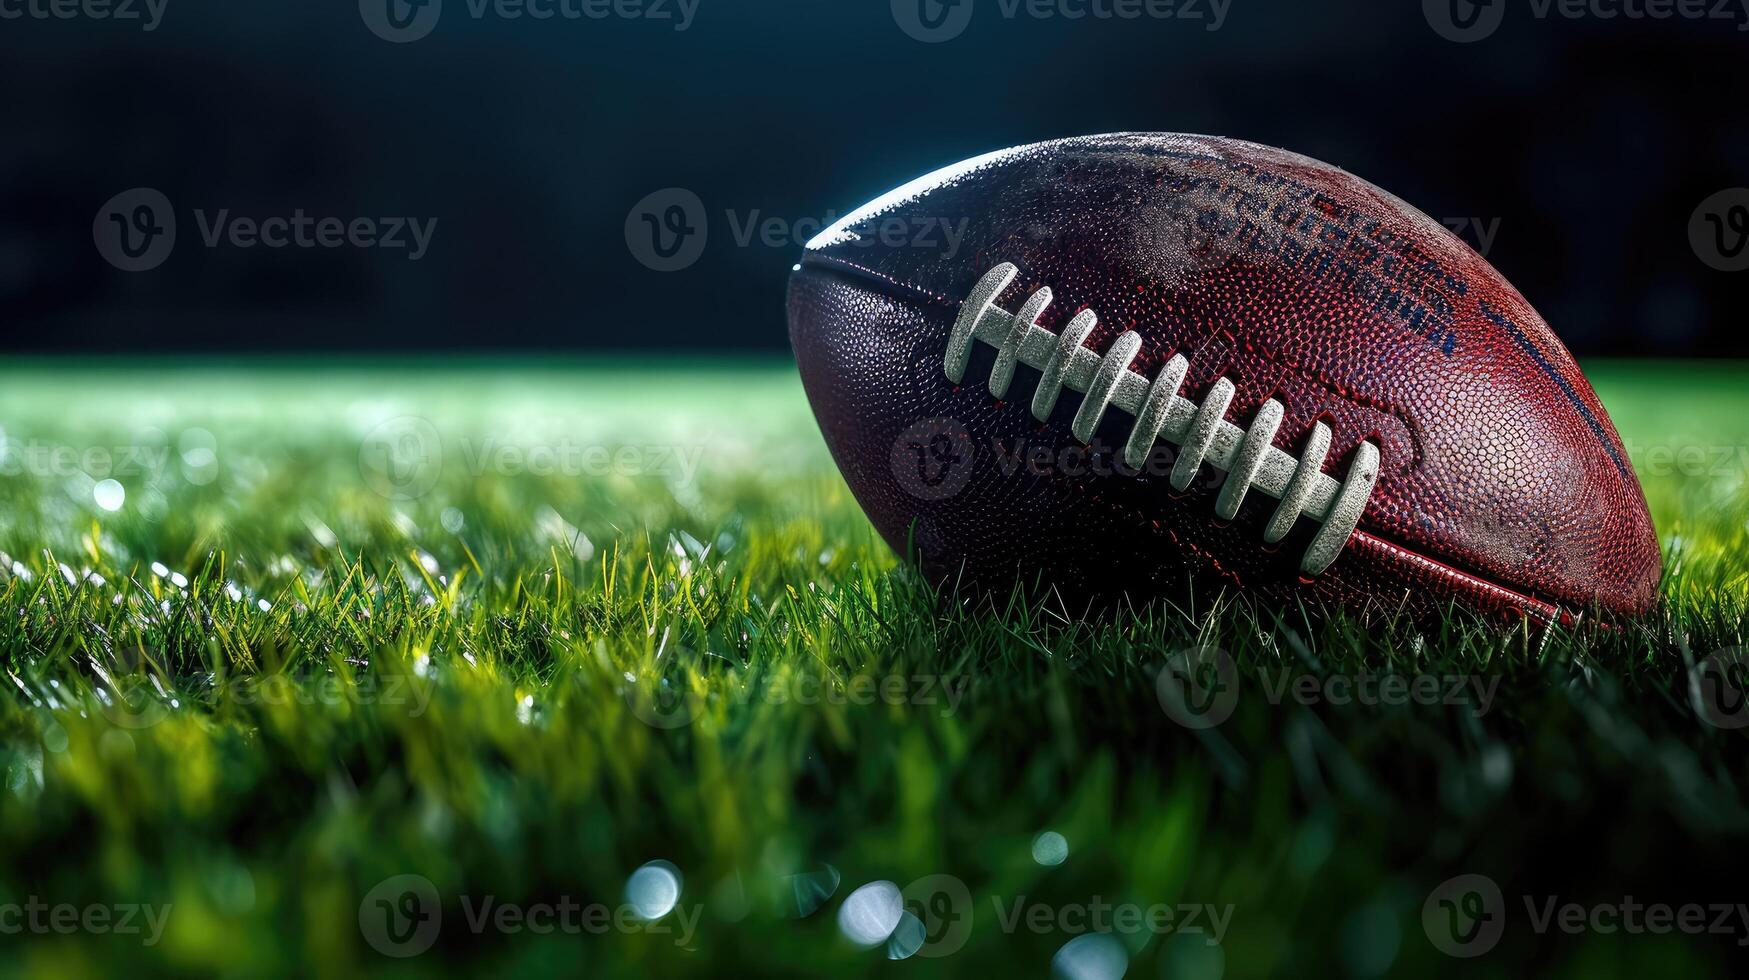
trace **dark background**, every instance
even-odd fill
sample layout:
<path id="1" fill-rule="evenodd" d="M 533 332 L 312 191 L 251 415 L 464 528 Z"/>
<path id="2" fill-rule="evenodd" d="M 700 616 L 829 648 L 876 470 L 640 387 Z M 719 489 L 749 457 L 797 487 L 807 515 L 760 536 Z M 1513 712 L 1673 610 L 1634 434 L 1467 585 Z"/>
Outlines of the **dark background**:
<path id="1" fill-rule="evenodd" d="M 959 37 L 929 45 L 907 35 L 890 0 L 700 0 L 690 29 L 651 19 L 474 19 L 467 0 L 448 0 L 429 37 L 396 45 L 372 33 L 358 0 L 169 0 L 161 24 L 28 17 L 0 22 L 0 349 L 92 352 L 558 350 L 644 347 L 783 349 L 783 288 L 791 263 L 819 222 L 937 166 L 1004 145 L 1109 130 L 1162 130 L 1224 134 L 1287 147 L 1346 167 L 1453 225 L 1515 282 L 1579 354 L 1748 355 L 1749 274 L 1710 269 L 1690 243 L 1689 221 L 1705 198 L 1749 182 L 1749 33 L 1736 0 L 1727 20 L 1538 15 L 1537 0 L 1497 0 L 1478 10 L 1463 0 L 1232 0 L 1217 31 L 1210 0 L 1196 0 L 1171 19 L 1004 18 L 1001 0 L 966 0 L 974 16 Z M 288 217 L 297 208 L 313 216 L 438 219 L 429 254 L 414 263 L 406 250 L 203 247 L 193 211 Z M 150 272 L 120 272 L 97 251 L 92 222 L 111 197 L 136 186 L 158 189 L 172 202 L 179 228 L 174 253 Z M 627 217 L 646 195 L 673 186 L 696 192 L 709 220 L 704 254 L 684 270 L 664 273 L 643 266 L 627 245 Z M 1504 17 L 1485 40 L 1455 44 L 1433 25 L 1457 11 Z M 736 242 L 736 225 L 776 217 L 797 231 L 773 244 Z M 0 0 L 6 11 L 56 0 Z"/>

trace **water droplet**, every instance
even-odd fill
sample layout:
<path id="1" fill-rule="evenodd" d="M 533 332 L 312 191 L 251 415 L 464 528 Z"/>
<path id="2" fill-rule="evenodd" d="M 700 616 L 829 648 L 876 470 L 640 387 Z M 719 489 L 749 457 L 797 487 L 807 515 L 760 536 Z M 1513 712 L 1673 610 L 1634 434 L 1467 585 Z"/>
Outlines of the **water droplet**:
<path id="1" fill-rule="evenodd" d="M 646 863 L 634 871 L 627 880 L 625 891 L 626 900 L 639 917 L 647 921 L 655 921 L 669 914 L 678 902 L 682 885 L 681 872 L 671 863 L 660 859 Z"/>
<path id="2" fill-rule="evenodd" d="M 1032 844 L 1032 858 L 1040 865 L 1050 867 L 1062 864 L 1068 855 L 1068 847 L 1066 839 L 1061 834 L 1054 831 L 1047 831 L 1037 835 Z"/>
<path id="3" fill-rule="evenodd" d="M 927 930 L 923 922 L 910 911 L 902 912 L 899 923 L 887 941 L 887 954 L 889 959 L 894 960 L 906 959 L 918 952 L 927 940 Z"/>
<path id="4" fill-rule="evenodd" d="M 897 885 L 885 880 L 866 884 L 853 891 L 845 900 L 839 911 L 838 922 L 841 931 L 847 939 L 861 947 L 870 948 L 885 942 L 895 932 L 904 911 L 902 895 Z"/>
<path id="5" fill-rule="evenodd" d="M 1107 934 L 1089 933 L 1074 938 L 1061 947 L 1052 960 L 1052 976 L 1058 980 L 1119 980 L 1128 968 L 1128 953 L 1120 941 Z"/>
<path id="6" fill-rule="evenodd" d="M 119 482 L 113 479 L 105 479 L 95 484 L 93 488 L 93 497 L 97 505 L 104 510 L 110 512 L 118 511 L 123 505 L 126 497 L 125 489 Z"/>

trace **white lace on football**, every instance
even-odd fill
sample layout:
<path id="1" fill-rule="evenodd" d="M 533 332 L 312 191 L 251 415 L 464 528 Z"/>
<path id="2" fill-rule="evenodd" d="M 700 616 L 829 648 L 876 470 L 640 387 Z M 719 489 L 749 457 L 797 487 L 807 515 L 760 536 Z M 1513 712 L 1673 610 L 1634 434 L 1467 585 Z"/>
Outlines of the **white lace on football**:
<path id="1" fill-rule="evenodd" d="M 1123 333 L 1103 356 L 1083 344 L 1098 322 L 1092 310 L 1078 312 L 1059 336 L 1037 324 L 1053 297 L 1049 287 L 1038 289 L 1014 315 L 995 304 L 1019 273 L 1015 265 L 1006 262 L 990 270 L 969 293 L 953 329 L 944 360 L 946 376 L 957 384 L 963 380 L 975 338 L 998 349 L 988 388 L 998 398 L 1005 397 L 1019 362 L 1043 372 L 1030 409 L 1041 422 L 1050 416 L 1064 387 L 1085 395 L 1071 425 L 1074 436 L 1087 443 L 1109 407 L 1117 406 L 1135 418 L 1123 455 L 1129 468 L 1141 470 L 1158 438 L 1179 447 L 1168 481 L 1175 490 L 1185 490 L 1205 462 L 1227 473 L 1214 509 L 1219 518 L 1231 521 L 1252 488 L 1280 501 L 1262 534 L 1267 544 L 1282 541 L 1302 515 L 1320 524 L 1300 564 L 1306 574 L 1320 574 L 1334 561 L 1352 535 L 1379 477 L 1380 452 L 1371 441 L 1359 443 L 1346 478 L 1339 482 L 1322 471 L 1332 443 L 1332 431 L 1322 422 L 1315 423 L 1301 455 L 1297 458 L 1271 444 L 1285 416 L 1283 404 L 1273 398 L 1263 403 L 1247 429 L 1224 420 L 1236 391 L 1228 378 L 1217 379 L 1200 405 L 1179 395 L 1189 364 L 1182 355 L 1173 356 L 1152 381 L 1128 369 L 1142 347 L 1142 338 L 1134 330 Z"/>

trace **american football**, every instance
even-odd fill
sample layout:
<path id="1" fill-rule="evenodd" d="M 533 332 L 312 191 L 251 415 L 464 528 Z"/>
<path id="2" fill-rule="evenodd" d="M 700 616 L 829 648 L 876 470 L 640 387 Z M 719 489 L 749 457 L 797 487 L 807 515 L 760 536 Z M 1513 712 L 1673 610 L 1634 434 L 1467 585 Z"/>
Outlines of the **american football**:
<path id="1" fill-rule="evenodd" d="M 1145 600 L 1197 582 L 1230 587 L 1268 601 L 1303 599 L 1358 610 L 1428 612 L 1456 605 L 1494 616 L 1547 622 L 1644 614 L 1655 604 L 1661 557 L 1644 496 L 1611 420 L 1568 351 L 1528 301 L 1471 247 L 1415 208 L 1341 169 L 1291 152 L 1226 138 L 1165 134 L 1117 134 L 1040 143 L 979 156 L 913 181 L 853 212 L 811 241 L 791 277 L 787 318 L 805 389 L 826 441 L 856 497 L 893 549 L 913 554 L 937 586 L 1042 587 L 1074 600 Z M 961 230 L 957 237 L 891 234 L 926 224 Z"/>
<path id="2" fill-rule="evenodd" d="M 0 74 L 16 93 L 0 129 L 0 980 L 136 977 L 477 977 L 1169 980 L 1738 978 L 1748 937 L 1749 781 L 1749 100 L 1740 99 L 1749 4 L 1658 0 L 872 0 L 360 0 L 339 4 L 193 0 L 0 0 Z"/>

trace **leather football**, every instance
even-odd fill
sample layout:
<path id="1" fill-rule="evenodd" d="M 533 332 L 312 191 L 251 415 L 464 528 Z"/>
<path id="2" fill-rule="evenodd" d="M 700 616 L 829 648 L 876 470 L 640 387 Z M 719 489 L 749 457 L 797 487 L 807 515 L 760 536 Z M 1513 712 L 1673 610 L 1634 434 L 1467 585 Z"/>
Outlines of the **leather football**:
<path id="1" fill-rule="evenodd" d="M 1051 591 L 1071 601 L 1142 601 L 1202 586 L 1241 591 L 1266 604 L 1309 603 L 1420 616 L 1455 604 L 1491 615 L 1561 622 L 1582 613 L 1635 616 L 1655 605 L 1661 554 L 1642 492 L 1612 422 L 1568 351 L 1529 303 L 1480 255 L 1423 213 L 1345 171 L 1294 153 L 1230 139 L 1168 134 L 1118 134 L 1032 144 L 968 160 L 909 183 L 850 214 L 809 243 L 789 282 L 789 328 L 804 385 L 825 439 L 855 496 L 891 547 L 914 557 L 936 586 Z"/>

